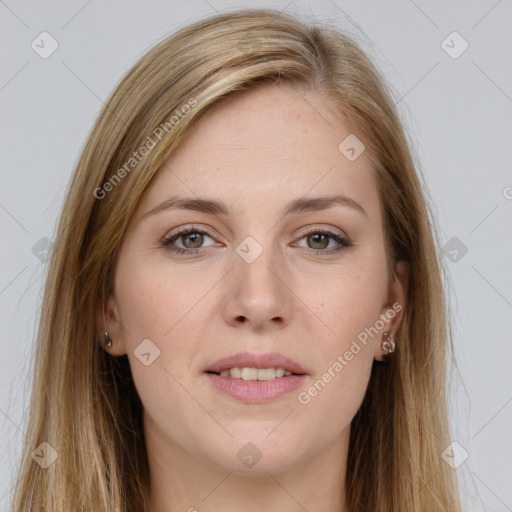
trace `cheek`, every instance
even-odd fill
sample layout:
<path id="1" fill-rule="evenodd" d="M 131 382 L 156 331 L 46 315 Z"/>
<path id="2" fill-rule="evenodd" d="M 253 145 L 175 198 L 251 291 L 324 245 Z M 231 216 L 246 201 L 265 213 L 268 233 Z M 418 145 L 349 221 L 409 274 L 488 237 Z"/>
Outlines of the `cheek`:
<path id="1" fill-rule="evenodd" d="M 370 377 L 373 359 L 371 348 L 362 346 L 357 354 L 353 354 L 349 362 L 343 355 L 343 351 L 331 355 L 329 364 L 325 368 L 325 372 L 315 376 L 311 383 L 301 391 L 297 398 L 299 409 L 302 413 L 305 420 L 303 424 L 305 429 L 310 430 L 309 435 L 317 436 L 326 440 L 332 439 L 349 427 L 361 404 L 365 394 Z M 308 433 L 304 433 L 304 437 L 308 437 Z M 310 420 L 317 417 L 318 421 Z"/>
<path id="2" fill-rule="evenodd" d="M 177 381 L 186 382 L 190 377 L 190 369 L 195 356 L 200 349 L 200 337 L 197 333 L 210 302 L 209 298 L 204 296 L 206 291 L 214 285 L 213 277 L 192 271 L 184 272 L 169 264 L 160 265 L 149 262 L 142 257 L 137 257 L 136 251 L 126 250 L 125 254 L 121 253 L 116 272 L 116 295 L 119 319 L 122 325 L 124 348 L 130 361 L 134 380 L 142 398 L 147 397 L 149 407 L 154 399 L 157 408 L 157 397 L 150 390 L 158 390 L 156 394 L 163 394 L 164 401 L 180 400 L 180 386 Z M 141 357 L 148 352 L 149 356 Z"/>
<path id="3" fill-rule="evenodd" d="M 345 269 L 333 276 L 329 283 L 324 283 L 321 293 L 317 292 L 312 300 L 313 304 L 317 300 L 318 316 L 323 321 L 322 336 L 326 353 L 332 356 L 333 352 L 343 352 L 349 348 L 351 342 L 367 329 L 374 325 L 379 318 L 386 293 L 386 281 L 385 274 L 378 265 L 362 265 L 357 267 L 354 265 Z"/>
<path id="4" fill-rule="evenodd" d="M 375 259 L 371 264 L 349 267 L 346 272 L 339 272 L 329 285 L 323 289 L 323 293 L 315 295 L 318 302 L 318 315 L 323 322 L 317 333 L 318 343 L 314 344 L 319 363 L 319 370 L 312 380 L 311 384 L 303 389 L 297 399 L 306 416 L 324 418 L 316 427 L 327 439 L 348 426 L 359 409 L 365 394 L 371 373 L 374 356 L 374 347 L 380 338 L 373 334 L 368 334 L 379 318 L 386 286 L 385 275 Z"/>
<path id="5" fill-rule="evenodd" d="M 158 268 L 133 258 L 120 258 L 116 274 L 116 294 L 120 319 L 123 324 L 124 349 L 128 357 L 135 386 L 146 413 L 151 419 L 151 423 L 157 430 L 165 426 L 166 433 L 183 445 L 190 443 L 195 434 L 190 431 L 186 436 L 178 421 L 170 421 L 169 418 L 187 418 L 188 424 L 204 425 L 210 419 L 199 406 L 195 408 L 195 403 L 187 392 L 190 366 L 195 353 L 198 349 L 193 339 L 188 335 L 196 309 L 190 310 L 201 297 L 198 289 L 185 279 L 172 273 L 170 267 Z M 188 283 L 187 289 L 179 289 L 183 283 Z M 208 425 L 213 429 L 216 425 Z"/>
<path id="6" fill-rule="evenodd" d="M 134 256 L 119 259 L 116 275 L 116 294 L 119 307 L 119 315 L 124 327 L 127 338 L 127 345 L 132 347 L 146 337 L 152 339 L 158 344 L 170 345 L 175 333 L 179 331 L 181 324 L 187 322 L 187 314 L 200 300 L 203 293 L 204 284 L 199 283 L 199 273 L 184 275 L 170 265 L 159 265 Z"/>

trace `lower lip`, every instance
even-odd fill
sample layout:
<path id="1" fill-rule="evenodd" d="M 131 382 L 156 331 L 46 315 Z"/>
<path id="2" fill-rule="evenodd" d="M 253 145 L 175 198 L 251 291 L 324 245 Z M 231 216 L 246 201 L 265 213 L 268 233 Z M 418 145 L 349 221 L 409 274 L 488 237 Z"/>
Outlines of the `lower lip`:
<path id="1" fill-rule="evenodd" d="M 212 373 L 205 373 L 215 388 L 226 394 L 246 403 L 264 403 L 270 401 L 297 389 L 302 385 L 306 375 L 292 375 L 265 381 L 247 381 L 242 379 L 226 376 L 222 376 Z"/>

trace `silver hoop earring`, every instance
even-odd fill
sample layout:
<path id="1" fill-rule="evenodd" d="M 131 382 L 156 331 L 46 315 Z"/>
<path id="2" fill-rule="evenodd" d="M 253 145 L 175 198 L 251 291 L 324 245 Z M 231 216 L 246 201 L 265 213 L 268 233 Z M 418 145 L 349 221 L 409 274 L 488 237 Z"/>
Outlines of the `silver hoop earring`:
<path id="1" fill-rule="evenodd" d="M 396 345 L 394 339 L 389 336 L 389 333 L 385 332 L 384 335 L 385 338 L 381 345 L 382 349 L 388 353 L 392 353 L 395 351 L 395 347 Z"/>

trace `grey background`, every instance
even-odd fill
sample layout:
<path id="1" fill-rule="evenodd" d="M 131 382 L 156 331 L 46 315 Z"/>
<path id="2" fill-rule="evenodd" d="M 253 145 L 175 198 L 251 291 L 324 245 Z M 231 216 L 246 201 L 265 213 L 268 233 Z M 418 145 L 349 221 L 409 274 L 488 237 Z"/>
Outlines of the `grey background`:
<path id="1" fill-rule="evenodd" d="M 448 243 L 446 262 L 451 277 L 447 287 L 453 312 L 457 367 L 451 370 L 450 393 L 452 436 L 469 455 L 458 470 L 466 511 L 512 511 L 512 389 L 510 320 L 512 316 L 512 176 L 510 158 L 512 127 L 512 0 L 454 1 L 387 0 L 382 2 L 356 1 L 234 2 L 219 0 L 190 0 L 184 4 L 166 1 L 72 1 L 38 2 L 0 0 L 0 32 L 2 55 L 0 86 L 1 167 L 0 218 L 2 241 L 0 273 L 1 340 L 0 375 L 0 510 L 7 510 L 26 420 L 32 354 L 45 268 L 42 252 L 51 239 L 68 180 L 89 131 L 105 100 L 123 75 L 146 50 L 178 28 L 210 13 L 246 6 L 269 6 L 291 13 L 313 15 L 318 21 L 333 20 L 362 44 L 396 92 L 399 107 L 417 153 L 436 211 L 443 246 Z M 60 46 L 45 60 L 30 47 L 43 30 L 49 32 Z M 462 41 L 448 37 L 456 30 L 470 46 L 456 59 L 444 51 L 460 52 Z"/>

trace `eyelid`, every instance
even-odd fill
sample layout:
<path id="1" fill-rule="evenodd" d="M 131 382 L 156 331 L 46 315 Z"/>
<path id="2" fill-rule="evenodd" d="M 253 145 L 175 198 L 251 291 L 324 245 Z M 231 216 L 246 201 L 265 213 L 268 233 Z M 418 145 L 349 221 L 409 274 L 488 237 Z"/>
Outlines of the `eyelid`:
<path id="1" fill-rule="evenodd" d="M 350 238 L 345 232 L 340 230 L 340 229 L 330 225 L 312 225 L 314 226 L 309 226 L 302 231 L 300 235 L 301 238 L 311 233 L 326 231 L 332 232 L 338 236 L 346 239 L 351 242 Z"/>
<path id="2" fill-rule="evenodd" d="M 202 226 L 197 224 L 192 224 L 190 225 L 181 226 L 170 231 L 163 236 L 162 241 L 167 241 L 182 234 L 188 233 L 192 231 L 206 234 L 212 238 L 216 236 L 211 228 Z"/>

